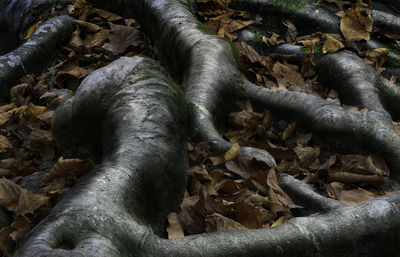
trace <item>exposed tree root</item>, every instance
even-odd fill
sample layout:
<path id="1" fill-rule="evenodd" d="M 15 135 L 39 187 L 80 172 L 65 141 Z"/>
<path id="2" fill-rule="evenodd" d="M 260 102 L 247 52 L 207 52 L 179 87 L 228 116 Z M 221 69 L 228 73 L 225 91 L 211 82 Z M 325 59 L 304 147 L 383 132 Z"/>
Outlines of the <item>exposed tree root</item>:
<path id="1" fill-rule="evenodd" d="M 64 151 L 71 155 L 102 156 L 100 164 L 82 178 L 64 197 L 47 218 L 34 229 L 17 252 L 16 256 L 397 256 L 396 247 L 400 236 L 400 195 L 382 197 L 357 206 L 347 207 L 318 195 L 303 183 L 287 175 L 280 175 L 279 182 L 299 204 L 324 214 L 311 217 L 295 218 L 276 228 L 249 231 L 221 232 L 191 236 L 172 240 L 161 239 L 166 213 L 177 208 L 185 187 L 187 166 L 185 148 L 187 127 L 185 114 L 191 114 L 181 95 L 168 85 L 169 77 L 157 66 L 149 60 L 122 58 L 110 65 L 91 74 L 82 84 L 73 99 L 66 102 L 57 110 L 53 123 L 54 135 Z M 225 41 L 213 35 L 204 34 L 205 30 L 186 6 L 175 0 L 143 0 L 139 1 L 125 1 L 124 9 L 138 20 L 154 43 L 161 61 L 184 87 L 186 100 L 194 105 L 192 123 L 194 131 L 202 133 L 211 143 L 214 150 L 227 150 L 231 145 L 222 138 L 216 127 L 233 100 L 249 98 L 259 105 L 291 117 L 313 132 L 316 137 L 338 149 L 372 151 L 382 156 L 388 162 L 394 179 L 400 182 L 400 138 L 393 128 L 391 115 L 398 116 L 398 89 L 375 73 L 351 53 L 343 52 L 323 57 L 320 62 L 320 71 L 347 101 L 369 109 L 367 114 L 344 108 L 326 100 L 296 92 L 273 91 L 253 85 L 240 74 L 234 56 L 232 47 Z M 262 155 L 262 159 L 271 166 L 275 165 L 272 158 L 263 150 L 242 148 L 242 154 Z M 337 62 L 343 58 L 352 63 L 350 71 Z M 324 70 L 330 64 L 338 76 Z M 367 72 L 354 77 L 354 72 L 363 72 L 365 68 Z M 97 149 L 100 139 L 102 152 Z M 310 11 L 302 15 L 311 16 Z"/>
<path id="2" fill-rule="evenodd" d="M 142 248 L 148 244 L 147 233 L 163 234 L 166 215 L 179 206 L 185 188 L 187 163 L 185 142 L 187 128 L 184 113 L 184 102 L 179 92 L 168 84 L 168 77 L 164 71 L 149 60 L 137 58 L 121 58 L 108 66 L 93 73 L 82 83 L 75 96 L 58 108 L 53 124 L 54 135 L 65 151 L 74 146 L 77 141 L 82 140 L 83 148 L 90 144 L 103 148 L 102 163 L 94 168 L 74 186 L 46 219 L 36 227 L 22 248 L 18 251 L 17 256 L 141 256 Z M 101 147 L 97 139 L 92 133 L 101 133 Z M 81 124 L 88 124 L 82 131 Z M 87 138 L 94 140 L 89 142 Z"/>
<path id="3" fill-rule="evenodd" d="M 56 17 L 47 21 L 38 28 L 29 40 L 19 47 L 11 52 L 0 57 L 0 100 L 6 100 L 9 96 L 9 89 L 17 83 L 22 76 L 26 74 L 42 72 L 52 61 L 57 51 L 70 40 L 73 29 L 73 22 L 71 17 L 65 15 Z"/>

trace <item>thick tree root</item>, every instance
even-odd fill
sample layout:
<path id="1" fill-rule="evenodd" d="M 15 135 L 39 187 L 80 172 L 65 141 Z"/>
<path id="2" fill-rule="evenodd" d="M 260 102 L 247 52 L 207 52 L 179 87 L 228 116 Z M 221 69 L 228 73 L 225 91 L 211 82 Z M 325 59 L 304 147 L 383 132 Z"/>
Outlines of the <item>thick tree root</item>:
<path id="1" fill-rule="evenodd" d="M 193 123 L 194 131 L 200 132 L 209 141 L 213 151 L 227 151 L 232 145 L 222 138 L 217 128 L 223 128 L 225 123 L 225 115 L 234 101 L 243 94 L 243 76 L 237 68 L 237 56 L 234 56 L 232 48 L 228 42 L 214 35 L 207 34 L 207 28 L 197 20 L 186 6 L 177 1 L 128 1 L 126 10 L 129 15 L 133 15 L 143 26 L 144 30 L 153 41 L 162 62 L 178 81 L 182 81 L 187 101 L 194 105 L 193 116 Z M 264 162 L 272 167 L 276 167 L 273 157 L 264 150 L 247 147 L 241 147 L 242 155 L 251 156 Z"/>
<path id="2" fill-rule="evenodd" d="M 148 233 L 163 234 L 166 215 L 178 207 L 183 196 L 186 180 L 187 159 L 186 154 L 186 121 L 183 114 L 185 107 L 179 92 L 168 84 L 169 79 L 165 72 L 150 60 L 135 58 L 121 58 L 108 66 L 94 72 L 86 78 L 74 96 L 57 109 L 53 123 L 54 136 L 64 150 L 74 147 L 77 141 L 82 140 L 82 148 L 90 149 L 94 144 L 100 144 L 93 135 L 101 132 L 101 145 L 103 156 L 101 163 L 84 176 L 63 198 L 47 218 L 34 229 L 22 248 L 18 249 L 17 256 L 141 256 L 141 247 L 148 243 L 146 239 Z M 87 137 L 94 141 L 88 144 Z"/>
<path id="3" fill-rule="evenodd" d="M 0 57 L 0 101 L 3 101 L 9 97 L 9 89 L 16 84 L 21 77 L 26 74 L 42 72 L 52 61 L 57 51 L 70 40 L 73 29 L 73 21 L 71 17 L 63 15 L 51 19 L 42 24 L 29 39 L 28 41 L 21 46 L 7 54 Z"/>

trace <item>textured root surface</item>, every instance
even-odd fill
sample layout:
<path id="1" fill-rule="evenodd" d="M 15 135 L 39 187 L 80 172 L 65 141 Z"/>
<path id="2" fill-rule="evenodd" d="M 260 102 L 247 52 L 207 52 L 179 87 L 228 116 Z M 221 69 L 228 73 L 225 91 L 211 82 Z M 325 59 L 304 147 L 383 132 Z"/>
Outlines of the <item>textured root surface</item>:
<path id="1" fill-rule="evenodd" d="M 0 54 L 5 54 L 16 48 L 21 44 L 22 40 L 26 35 L 26 33 L 31 26 L 35 24 L 40 16 L 47 16 L 51 10 L 57 10 L 62 11 L 70 2 L 67 0 L 4 0 L 0 2 L 0 28 L 2 39 L 0 43 Z"/>
<path id="2" fill-rule="evenodd" d="M 323 214 L 311 217 L 295 218 L 275 228 L 249 231 L 219 232 L 170 240 L 162 239 L 163 222 L 168 212 L 177 208 L 185 186 L 186 155 L 185 150 L 185 133 L 187 129 L 183 113 L 189 112 L 178 93 L 168 86 L 168 78 L 162 70 L 149 61 L 123 58 L 89 76 L 80 87 L 75 97 L 57 110 L 53 124 L 55 137 L 68 155 L 97 157 L 102 156 L 101 163 L 77 183 L 43 222 L 34 229 L 18 251 L 16 256 L 397 256 L 396 248 L 400 235 L 400 195 L 382 197 L 357 206 L 345 207 L 335 201 L 326 199 L 312 191 L 308 186 L 288 175 L 280 175 L 279 183 L 296 202 Z M 214 150 L 225 150 L 232 146 L 219 135 L 217 125 L 232 100 L 247 97 L 259 105 L 292 117 L 323 141 L 339 149 L 372 151 L 384 157 L 390 166 L 393 178 L 399 181 L 400 149 L 399 137 L 393 128 L 391 115 L 397 115 L 397 89 L 373 71 L 352 77 L 354 73 L 369 69 L 350 53 L 344 52 L 326 56 L 318 64 L 332 87 L 337 88 L 348 101 L 369 109 L 367 113 L 353 111 L 319 98 L 296 92 L 275 91 L 257 87 L 249 82 L 239 73 L 231 47 L 227 42 L 212 35 L 205 35 L 201 25 L 184 5 L 174 0 L 126 1 L 125 10 L 139 20 L 149 37 L 153 39 L 161 60 L 171 74 L 185 86 L 185 98 L 194 105 L 193 128 L 211 141 Z M 343 58 L 352 63 L 346 70 L 336 63 Z M 323 69 L 329 66 L 336 70 L 338 76 Z M 268 155 L 264 160 L 273 167 L 273 161 Z M 97 140 L 101 140 L 102 148 L 98 150 Z M 369 98 L 377 100 L 370 103 Z"/>
<path id="3" fill-rule="evenodd" d="M 73 30 L 73 23 L 72 18 L 64 15 L 53 18 L 47 21 L 39 27 L 28 41 L 16 49 L 0 57 L 0 100 L 3 101 L 9 97 L 9 89 L 14 86 L 23 75 L 33 73 L 39 73 L 49 65 L 58 50 L 69 41 Z"/>
<path id="4" fill-rule="evenodd" d="M 141 256 L 141 247 L 147 242 L 146 233 L 163 234 L 166 215 L 179 205 L 185 188 L 187 163 L 185 144 L 186 140 L 185 132 L 186 128 L 183 113 L 183 104 L 179 94 L 168 83 L 168 78 L 164 71 L 149 60 L 137 58 L 121 58 L 108 66 L 93 73 L 85 79 L 74 97 L 57 109 L 53 123 L 54 135 L 64 150 L 68 150 L 77 141 L 90 137 L 94 142 L 83 141 L 82 148 L 90 149 L 96 142 L 97 137 L 92 137 L 92 133 L 101 133 L 101 148 L 103 152 L 102 161 L 74 186 L 45 220 L 33 230 L 22 248 L 18 251 L 17 256 Z M 88 126 L 82 130 L 84 122 Z"/>

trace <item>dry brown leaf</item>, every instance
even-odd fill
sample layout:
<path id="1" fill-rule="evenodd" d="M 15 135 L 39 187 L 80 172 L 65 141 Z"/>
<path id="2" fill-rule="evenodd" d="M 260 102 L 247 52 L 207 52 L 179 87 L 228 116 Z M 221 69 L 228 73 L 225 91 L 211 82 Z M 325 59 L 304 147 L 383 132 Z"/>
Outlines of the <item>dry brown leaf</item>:
<path id="1" fill-rule="evenodd" d="M 251 204 L 242 202 L 243 203 L 234 203 L 227 206 L 234 211 L 227 216 L 238 222 L 244 226 L 249 229 L 258 229 L 264 227 L 266 223 L 275 218 L 275 214 L 267 211 L 260 207 L 257 207 Z"/>
<path id="2" fill-rule="evenodd" d="M 278 85 L 281 90 L 287 90 L 287 87 L 292 85 L 305 86 L 305 84 L 304 79 L 301 74 L 290 66 L 288 65 L 283 64 L 278 61 L 274 64 L 272 71 L 272 75 L 276 78 Z"/>
<path id="3" fill-rule="evenodd" d="M 97 9 L 96 7 L 95 11 L 100 17 L 110 22 L 115 21 L 121 20 L 124 18 L 116 14 L 100 9 Z"/>
<path id="4" fill-rule="evenodd" d="M 278 43 L 281 36 L 279 34 L 273 33 L 272 34 L 269 38 L 268 38 L 264 36 L 262 37 L 262 41 L 269 47 L 271 47 L 277 45 L 277 43 Z"/>
<path id="5" fill-rule="evenodd" d="M 236 42 L 235 45 L 237 48 L 241 57 L 242 61 L 253 63 L 259 62 L 260 64 L 263 60 L 263 57 L 258 54 L 256 50 L 246 43 L 244 42 Z"/>
<path id="6" fill-rule="evenodd" d="M 309 48 L 311 49 L 307 51 L 305 56 L 301 70 L 301 72 L 304 77 L 305 78 L 309 78 L 315 75 L 316 71 L 316 68 L 313 62 L 313 48 Z"/>
<path id="7" fill-rule="evenodd" d="M 81 20 L 74 20 L 74 23 L 78 25 L 82 31 L 86 32 L 87 33 L 95 33 L 101 30 L 103 28 L 93 23 L 88 22 Z"/>
<path id="8" fill-rule="evenodd" d="M 28 213 L 31 213 L 42 205 L 46 204 L 49 199 L 48 197 L 44 197 L 40 195 L 29 192 L 13 182 L 13 181 L 4 178 L 0 178 L 0 203 L 9 210 L 13 212 L 17 215 L 24 215 Z"/>
<path id="9" fill-rule="evenodd" d="M 52 118 L 54 114 L 54 111 L 47 111 L 37 116 L 38 119 L 42 121 L 48 125 L 52 124 L 51 123 Z"/>
<path id="10" fill-rule="evenodd" d="M 127 51 L 128 47 L 132 46 L 135 47 L 141 46 L 143 43 L 143 37 L 141 32 L 135 28 L 121 25 L 117 25 L 110 23 L 111 32 L 108 35 L 109 43 L 105 43 L 103 46 L 104 49 L 116 55 L 121 54 Z"/>
<path id="11" fill-rule="evenodd" d="M 44 160 L 50 160 L 54 159 L 55 155 L 55 150 L 52 144 L 53 140 L 51 132 L 42 130 L 36 130 L 31 133 L 30 138 L 30 145 L 31 149 L 39 152 L 43 159 Z"/>
<path id="12" fill-rule="evenodd" d="M 325 41 L 323 45 L 323 49 L 322 50 L 324 54 L 329 53 L 334 53 L 338 51 L 340 49 L 344 48 L 344 47 L 343 43 L 333 36 L 328 34 L 326 34 L 325 37 Z"/>
<path id="13" fill-rule="evenodd" d="M 167 216 L 168 220 L 167 232 L 168 234 L 168 239 L 171 239 L 184 237 L 184 233 L 182 228 L 179 223 L 177 213 L 173 212 Z"/>
<path id="14" fill-rule="evenodd" d="M 219 26 L 217 34 L 221 37 L 226 38 L 233 40 L 237 38 L 237 35 L 232 33 L 244 28 L 250 25 L 255 23 L 255 21 L 253 20 L 246 21 L 242 20 L 235 20 L 227 18 L 225 19 L 221 19 L 220 23 L 219 21 Z"/>
<path id="15" fill-rule="evenodd" d="M 29 231 L 31 227 L 31 223 L 29 219 L 23 216 L 18 216 L 20 217 L 15 218 L 12 224 L 6 227 L 3 227 L 0 231 L 0 248 L 3 253 L 8 254 L 11 256 L 13 251 L 15 250 L 16 244 L 18 241 L 22 240 Z"/>
<path id="16" fill-rule="evenodd" d="M 188 192 L 186 191 L 185 190 L 184 198 L 180 206 L 180 208 L 182 211 L 189 210 L 191 206 L 193 206 L 199 201 L 199 197 L 198 195 L 190 196 Z"/>
<path id="17" fill-rule="evenodd" d="M 72 34 L 71 41 L 70 39 L 69 46 L 70 46 L 75 49 L 85 48 L 84 47 L 84 43 L 81 37 L 80 36 L 80 31 L 79 26 Z"/>
<path id="18" fill-rule="evenodd" d="M 296 154 L 296 155 L 300 162 L 299 163 L 302 167 L 306 168 L 312 164 L 318 157 L 319 153 L 319 148 L 314 149 L 313 147 L 305 147 L 297 146 L 293 148 L 293 150 Z"/>
<path id="19" fill-rule="evenodd" d="M 74 179 L 78 176 L 94 167 L 94 163 L 92 161 L 79 159 L 65 159 L 61 156 L 58 161 L 52 169 L 47 175 L 42 178 L 42 183 L 46 183 L 54 179 L 55 178 L 65 177 L 68 179 Z"/>
<path id="20" fill-rule="evenodd" d="M 247 230 L 249 229 L 237 222 L 222 215 L 217 213 L 213 213 L 213 214 L 207 216 L 205 220 L 206 222 L 206 232 L 209 233 L 218 231 L 223 230 Z"/>
<path id="21" fill-rule="evenodd" d="M 294 132 L 296 127 L 296 123 L 294 122 L 293 122 L 289 124 L 284 130 L 282 134 L 282 140 L 285 140 L 291 136 Z"/>
<path id="22" fill-rule="evenodd" d="M 263 118 L 263 115 L 258 113 L 252 112 L 245 110 L 240 111 L 242 112 L 233 112 L 229 114 L 229 118 L 228 120 L 229 124 L 235 127 L 240 128 L 252 128 L 257 127 L 261 118 Z M 265 121 L 268 122 L 268 120 Z"/>
<path id="23" fill-rule="evenodd" d="M 371 65 L 378 73 L 382 73 L 385 69 L 386 68 L 382 67 L 386 60 L 389 54 L 389 50 L 386 48 L 377 48 L 373 50 L 368 50 L 366 51 L 364 61 Z"/>
<path id="24" fill-rule="evenodd" d="M 108 37 L 108 35 L 110 32 L 111 31 L 107 29 L 103 29 L 98 32 L 94 34 L 88 34 L 85 39 L 83 43 L 84 45 L 87 49 L 91 49 L 95 47 L 100 47 L 104 44 Z"/>
<path id="25" fill-rule="evenodd" d="M 340 196 L 339 201 L 345 204 L 350 205 L 354 205 L 369 201 L 374 199 L 379 196 L 379 195 L 363 189 L 362 188 L 358 188 L 356 189 L 348 190 L 344 190 L 340 192 Z"/>
<path id="26" fill-rule="evenodd" d="M 82 79 L 88 75 L 91 71 L 86 69 L 79 66 L 72 67 L 74 68 L 68 67 L 70 68 L 66 70 L 62 70 L 58 71 L 54 79 L 56 84 L 60 87 L 63 88 L 68 87 L 66 86 L 68 81 L 73 79 L 77 80 Z"/>
<path id="27" fill-rule="evenodd" d="M 8 149 L 12 148 L 12 145 L 8 139 L 2 135 L 0 135 L 0 153 L 7 151 Z"/>
<path id="28" fill-rule="evenodd" d="M 320 32 L 317 32 L 310 35 L 301 36 L 297 38 L 296 39 L 296 43 L 301 44 L 306 47 L 313 47 L 320 44 L 324 36 L 324 34 Z"/>
<path id="29" fill-rule="evenodd" d="M 298 34 L 297 30 L 295 26 L 291 21 L 287 20 L 286 20 L 282 23 L 287 27 L 287 31 L 283 37 L 286 43 L 292 43 L 296 41 L 296 38 Z"/>
<path id="30" fill-rule="evenodd" d="M 353 6 L 345 10 L 338 13 L 337 15 L 341 17 L 340 27 L 341 31 L 346 39 L 346 40 L 351 41 L 370 40 L 370 32 L 372 32 L 372 25 L 373 21 L 371 15 L 371 6 L 363 3 L 362 0 L 359 0 L 357 5 L 353 5 Z"/>

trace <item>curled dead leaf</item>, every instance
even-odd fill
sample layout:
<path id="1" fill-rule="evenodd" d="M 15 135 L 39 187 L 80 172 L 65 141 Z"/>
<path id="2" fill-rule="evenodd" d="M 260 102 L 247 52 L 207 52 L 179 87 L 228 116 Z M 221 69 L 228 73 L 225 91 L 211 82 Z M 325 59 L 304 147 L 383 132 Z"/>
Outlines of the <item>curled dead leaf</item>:
<path id="1" fill-rule="evenodd" d="M 66 177 L 68 181 L 68 179 L 74 179 L 78 176 L 94 167 L 94 163 L 93 162 L 89 160 L 75 159 L 65 159 L 61 156 L 58 161 L 52 169 L 47 175 L 42 178 L 42 183 L 46 183 L 56 178 Z"/>
<path id="2" fill-rule="evenodd" d="M 237 222 L 222 215 L 217 213 L 213 213 L 213 214 L 207 216 L 205 220 L 206 222 L 206 232 L 209 233 L 218 231 L 223 230 L 247 230 L 249 229 Z"/>
<path id="3" fill-rule="evenodd" d="M 30 192 L 16 184 L 12 181 L 5 178 L 0 178 L 0 203 L 9 210 L 13 212 L 17 215 L 24 215 L 28 213 L 33 213 L 34 209 L 35 210 L 48 202 L 49 198 Z"/>

